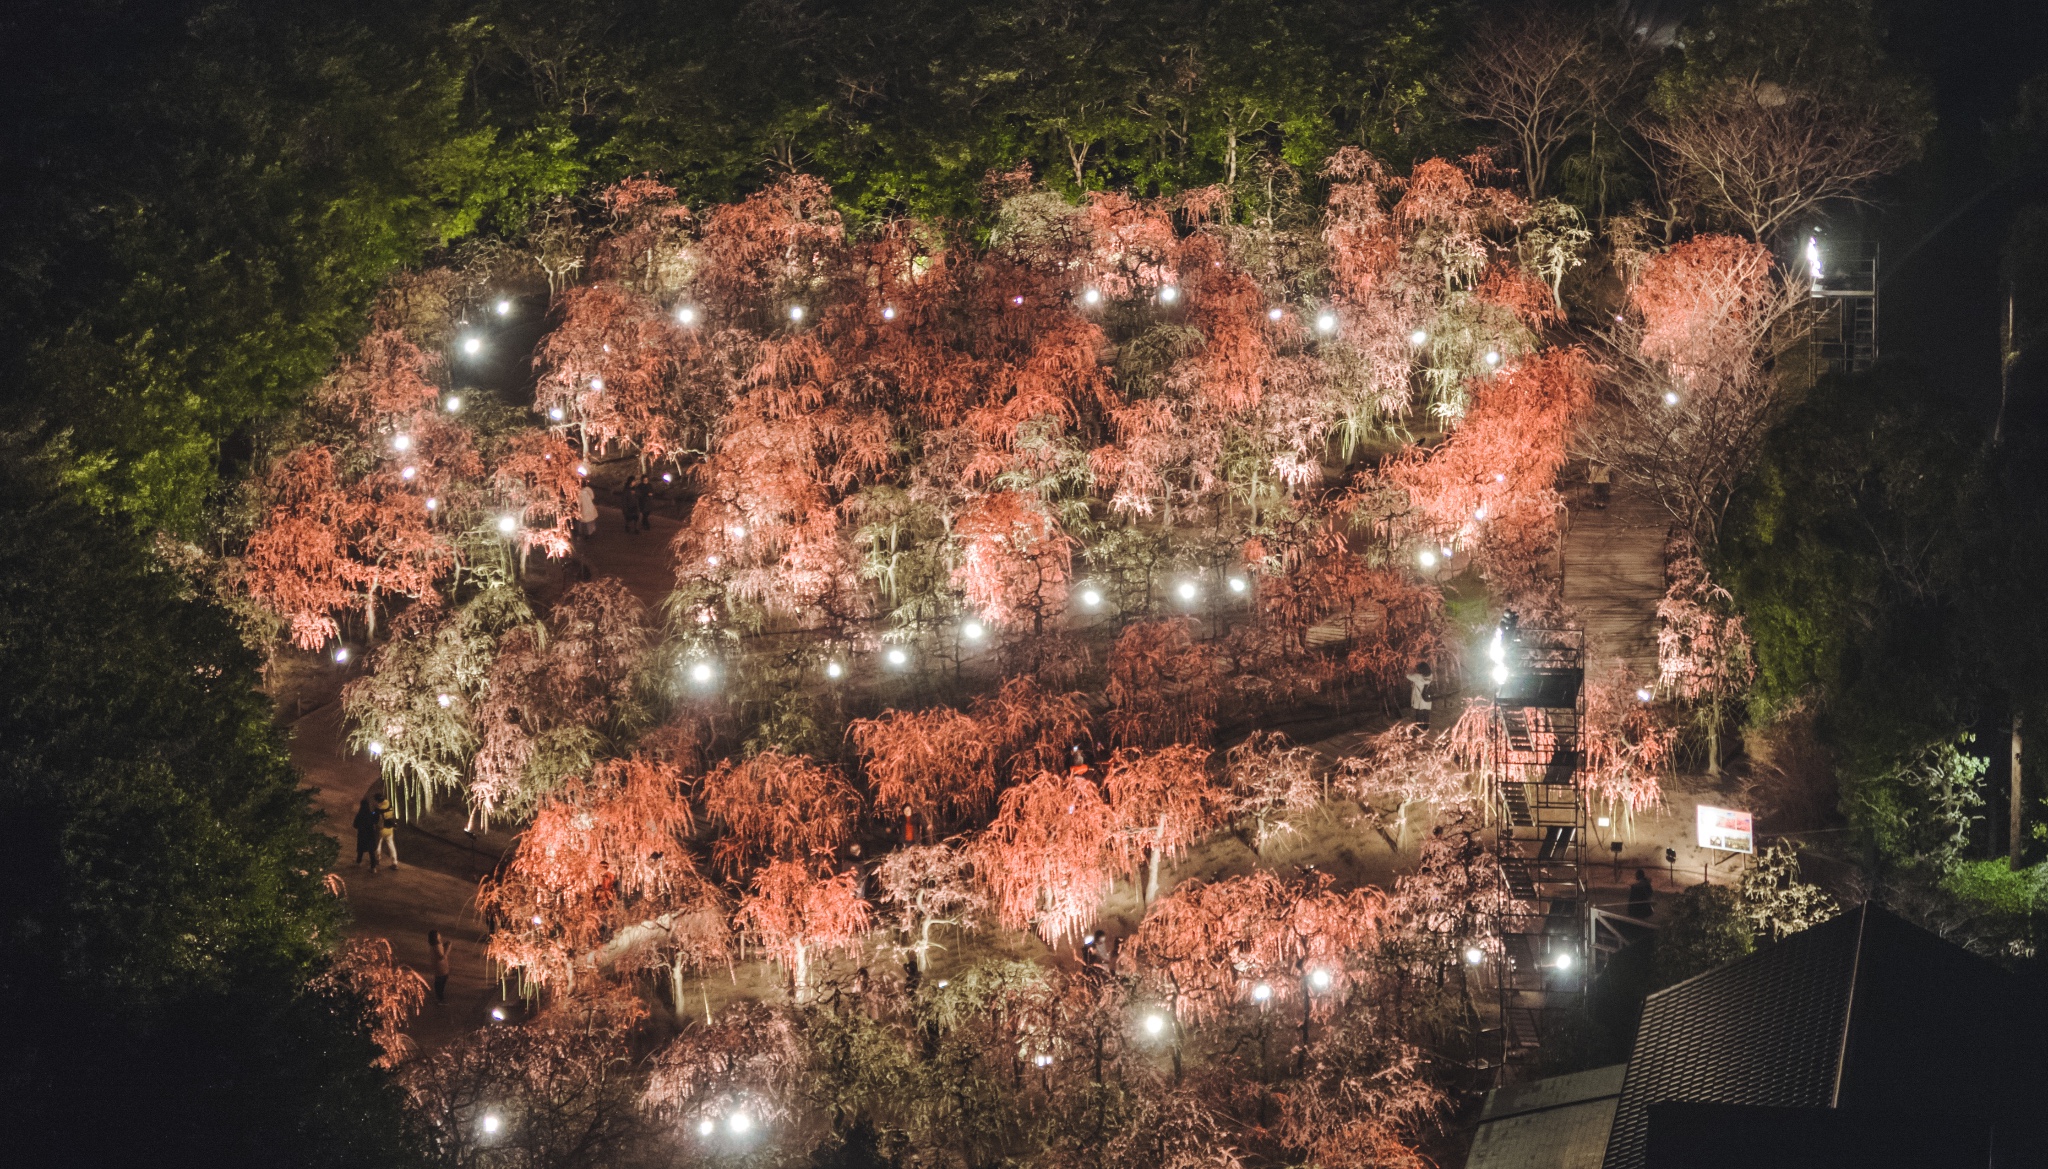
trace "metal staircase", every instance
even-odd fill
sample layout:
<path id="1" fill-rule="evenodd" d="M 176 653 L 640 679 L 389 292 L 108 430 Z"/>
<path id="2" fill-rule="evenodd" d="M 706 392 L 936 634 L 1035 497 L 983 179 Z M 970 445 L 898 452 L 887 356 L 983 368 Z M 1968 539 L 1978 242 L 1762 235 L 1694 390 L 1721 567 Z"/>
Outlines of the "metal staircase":
<path id="1" fill-rule="evenodd" d="M 1532 1061 L 1558 1011 L 1578 1005 L 1588 973 L 1584 926 L 1586 809 L 1578 778 L 1581 756 L 1578 735 L 1583 716 L 1584 640 L 1583 630 L 1521 627 L 1505 620 L 1491 645 L 1494 713 L 1489 733 L 1489 768 L 1498 792 L 1499 856 L 1507 898 L 1497 927 L 1503 948 L 1495 977 L 1499 989 L 1503 1076 Z"/>

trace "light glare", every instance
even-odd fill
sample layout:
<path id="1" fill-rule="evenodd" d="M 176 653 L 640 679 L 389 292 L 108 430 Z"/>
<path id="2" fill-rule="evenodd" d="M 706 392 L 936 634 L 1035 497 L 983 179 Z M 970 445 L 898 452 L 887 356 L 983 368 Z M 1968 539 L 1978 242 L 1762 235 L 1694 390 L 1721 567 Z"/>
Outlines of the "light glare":
<path id="1" fill-rule="evenodd" d="M 1333 332 L 1337 326 L 1337 318 L 1333 313 L 1323 312 L 1316 319 L 1316 326 L 1319 331 L 1327 334 Z"/>
<path id="2" fill-rule="evenodd" d="M 1161 288 L 1158 295 L 1161 302 L 1171 304 L 1178 300 L 1178 288 L 1172 285 L 1168 285 Z"/>
<path id="3" fill-rule="evenodd" d="M 477 355 L 483 346 L 480 338 L 470 337 L 463 340 L 462 345 L 464 353 L 471 356 Z"/>
<path id="4" fill-rule="evenodd" d="M 445 406 L 446 411 L 451 414 L 458 413 L 462 409 L 463 401 L 459 395 L 451 395 L 446 399 Z"/>
<path id="5" fill-rule="evenodd" d="M 508 316 L 512 310 L 512 302 L 508 299 L 502 299 L 497 302 L 495 307 L 497 314 L 501 316 Z"/>
<path id="6" fill-rule="evenodd" d="M 1478 966 L 1484 961 L 1484 952 L 1475 946 L 1466 948 L 1464 955 L 1467 965 Z"/>
<path id="7" fill-rule="evenodd" d="M 1143 1024 L 1148 1034 L 1155 1036 L 1161 1034 L 1165 1027 L 1164 1019 L 1156 1014 L 1146 1016 Z"/>
<path id="8" fill-rule="evenodd" d="M 518 521 L 515 516 L 505 515 L 500 517 L 497 522 L 497 527 L 501 534 L 510 535 L 516 532 L 518 528 Z"/>
<path id="9" fill-rule="evenodd" d="M 969 640 L 979 640 L 985 635 L 985 628 L 979 621 L 969 620 L 962 627 L 962 634 Z"/>

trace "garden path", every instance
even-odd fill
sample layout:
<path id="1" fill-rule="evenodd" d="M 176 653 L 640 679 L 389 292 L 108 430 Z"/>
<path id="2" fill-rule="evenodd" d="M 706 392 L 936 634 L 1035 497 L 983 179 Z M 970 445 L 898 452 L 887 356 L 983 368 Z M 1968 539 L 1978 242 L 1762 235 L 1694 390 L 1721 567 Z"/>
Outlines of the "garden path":
<path id="1" fill-rule="evenodd" d="M 1617 489 L 1608 509 L 1593 508 L 1590 493 L 1582 491 L 1572 495 L 1564 551 L 1563 593 L 1565 602 L 1577 612 L 1587 632 L 1589 674 L 1601 674 L 1617 659 L 1629 666 L 1644 685 L 1653 682 L 1657 674 L 1655 609 L 1664 592 L 1663 551 L 1669 522 L 1665 513 L 1652 499 Z"/>

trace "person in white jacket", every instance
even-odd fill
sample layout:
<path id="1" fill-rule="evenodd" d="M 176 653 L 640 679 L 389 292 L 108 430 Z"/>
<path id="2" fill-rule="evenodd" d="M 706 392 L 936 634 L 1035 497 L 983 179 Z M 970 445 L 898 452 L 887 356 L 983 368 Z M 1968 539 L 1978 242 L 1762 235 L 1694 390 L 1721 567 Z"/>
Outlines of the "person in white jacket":
<path id="1" fill-rule="evenodd" d="M 578 533 L 585 538 L 593 537 L 596 533 L 599 515 L 594 490 L 586 480 L 581 486 L 579 494 Z"/>

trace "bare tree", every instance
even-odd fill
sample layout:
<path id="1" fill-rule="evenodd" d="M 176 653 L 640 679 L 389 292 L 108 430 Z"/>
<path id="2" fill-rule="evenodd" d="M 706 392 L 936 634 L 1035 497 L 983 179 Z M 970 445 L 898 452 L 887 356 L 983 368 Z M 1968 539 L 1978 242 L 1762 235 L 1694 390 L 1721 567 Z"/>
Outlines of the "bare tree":
<path id="1" fill-rule="evenodd" d="M 1606 30 L 1587 17 L 1538 3 L 1491 20 L 1479 28 L 1453 86 L 1453 96 L 1469 117 L 1499 126 L 1512 139 L 1530 200 L 1540 198 L 1555 158 L 1577 136 L 1588 131 L 1612 109 L 1632 83 L 1644 56 L 1606 34 Z"/>
<path id="2" fill-rule="evenodd" d="M 1726 81 L 1674 110 L 1640 116 L 1634 124 L 1681 187 L 1704 207 L 1718 212 L 1766 245 L 1818 205 L 1833 200 L 1861 200 L 1870 181 L 1899 168 L 1919 154 L 1919 136 L 1897 116 L 1876 105 L 1793 89 L 1768 81 Z"/>
<path id="3" fill-rule="evenodd" d="M 1770 253 L 1761 245 L 1729 236 L 1703 236 L 1648 258 L 1630 294 L 1631 310 L 1602 336 L 1606 377 L 1600 405 L 1583 441 L 1588 454 L 1658 498 L 1678 526 L 1702 547 L 1711 547 L 1732 490 L 1757 453 L 1779 405 L 1779 383 L 1771 364 L 1808 328 L 1809 290 L 1803 281 L 1774 273 Z"/>

